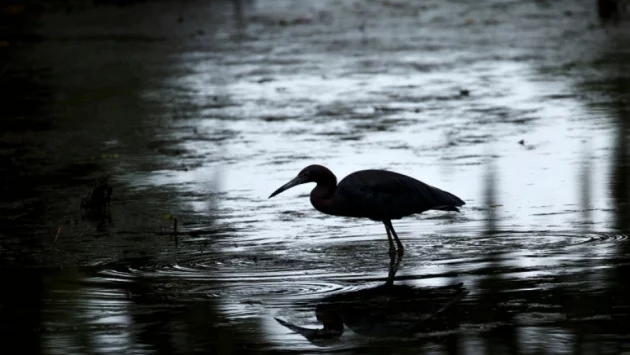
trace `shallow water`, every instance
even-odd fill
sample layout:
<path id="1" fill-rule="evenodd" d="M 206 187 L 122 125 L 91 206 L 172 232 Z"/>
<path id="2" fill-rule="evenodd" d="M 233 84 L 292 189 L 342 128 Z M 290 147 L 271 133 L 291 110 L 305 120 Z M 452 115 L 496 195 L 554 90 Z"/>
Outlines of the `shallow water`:
<path id="1" fill-rule="evenodd" d="M 629 352 L 630 292 L 626 279 L 630 263 L 628 119 L 630 110 L 629 29 L 626 19 L 603 24 L 592 1 L 488 1 L 483 4 L 431 1 L 300 2 L 270 1 L 154 2 L 127 6 L 56 3 L 7 15 L 0 79 L 5 117 L 0 138 L 1 181 L 0 222 L 0 334 L 5 353 L 162 353 L 166 354 L 279 352 L 284 353 L 618 353 Z M 407 336 L 366 336 L 351 327 L 330 342 L 313 342 L 281 325 L 275 318 L 313 329 L 322 327 L 314 311 L 341 294 L 369 305 L 368 292 L 387 280 L 389 261 L 384 226 L 371 221 L 326 216 L 313 209 L 306 197 L 312 186 L 300 186 L 268 200 L 270 193 L 312 163 L 327 165 L 339 178 L 359 169 L 384 168 L 401 172 L 456 194 L 466 202 L 459 213 L 431 212 L 393 222 L 406 250 L 394 283 L 420 290 L 463 283 L 468 293 L 445 313 L 449 327 L 429 326 Z M 422 319 L 424 310 L 406 307 L 430 302 L 413 294 L 380 293 L 390 318 L 359 317 L 364 328 L 393 330 L 402 325 L 389 318 Z M 113 191 L 109 214 L 81 210 L 81 201 L 106 174 Z M 333 305 L 349 323 L 348 307 Z"/>

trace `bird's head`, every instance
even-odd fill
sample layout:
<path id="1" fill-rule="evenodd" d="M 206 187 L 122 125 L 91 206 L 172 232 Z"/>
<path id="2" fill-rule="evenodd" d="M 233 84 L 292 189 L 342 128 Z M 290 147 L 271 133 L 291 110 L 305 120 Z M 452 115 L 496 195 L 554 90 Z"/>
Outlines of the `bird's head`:
<path id="1" fill-rule="evenodd" d="M 300 171 L 296 177 L 284 185 L 279 188 L 270 195 L 269 198 L 279 194 L 284 191 L 301 184 L 312 182 L 318 183 L 330 180 L 331 176 L 332 178 L 333 185 L 337 184 L 336 183 L 336 179 L 334 175 L 330 170 L 323 166 L 319 165 L 310 165 Z"/>

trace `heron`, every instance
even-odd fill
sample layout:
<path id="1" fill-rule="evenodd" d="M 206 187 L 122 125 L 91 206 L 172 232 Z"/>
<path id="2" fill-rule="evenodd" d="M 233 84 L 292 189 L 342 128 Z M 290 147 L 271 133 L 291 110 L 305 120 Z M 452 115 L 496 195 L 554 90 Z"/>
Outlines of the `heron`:
<path id="1" fill-rule="evenodd" d="M 463 200 L 451 193 L 432 186 L 413 178 L 393 171 L 372 169 L 356 171 L 348 175 L 337 184 L 337 179 L 333 172 L 324 166 L 315 164 L 307 166 L 299 172 L 297 176 L 273 192 L 269 199 L 295 186 L 307 183 L 317 183 L 310 195 L 310 202 L 316 210 L 329 215 L 347 217 L 367 218 L 374 221 L 379 221 L 384 224 L 388 238 L 390 255 L 397 254 L 401 256 L 404 252 L 404 248 L 393 227 L 392 220 L 397 220 L 410 215 L 422 213 L 429 210 L 450 211 L 459 212 L 458 207 L 465 205 Z"/>

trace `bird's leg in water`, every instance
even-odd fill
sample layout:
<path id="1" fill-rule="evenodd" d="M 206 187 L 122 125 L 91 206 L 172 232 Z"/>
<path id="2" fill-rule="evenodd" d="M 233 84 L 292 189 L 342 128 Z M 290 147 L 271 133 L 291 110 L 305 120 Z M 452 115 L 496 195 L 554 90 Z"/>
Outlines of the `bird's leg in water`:
<path id="1" fill-rule="evenodd" d="M 389 265 L 388 276 L 385 284 L 390 286 L 394 284 L 393 283 L 396 271 L 394 268 L 395 264 L 395 253 L 390 253 L 390 263 Z"/>
<path id="2" fill-rule="evenodd" d="M 393 285 L 393 282 L 401 260 L 402 260 L 402 256 L 392 252 L 390 254 L 390 261 L 387 280 L 386 281 L 386 285 L 390 286 Z"/>
<path id="3" fill-rule="evenodd" d="M 385 225 L 387 233 L 390 246 L 389 252 L 390 258 L 390 263 L 387 281 L 386 280 L 386 285 L 393 285 L 394 278 L 397 271 L 402 260 L 404 252 L 404 248 L 402 244 L 399 240 L 392 226 L 391 221 L 387 220 L 383 221 Z M 394 239 L 398 247 L 397 251 L 394 245 Z"/>
<path id="4" fill-rule="evenodd" d="M 392 232 L 391 233 L 396 243 L 398 248 L 397 251 L 398 255 L 401 256 L 404 254 L 404 248 L 397 235 L 392 225 L 390 220 L 386 220 L 384 221 L 383 221 L 386 227 L 387 230 Z M 388 235 L 389 237 L 389 232 Z"/>
<path id="5" fill-rule="evenodd" d="M 393 239 L 391 235 L 391 233 L 388 227 L 387 228 L 387 224 L 385 224 L 385 226 L 388 238 L 389 244 L 389 254 L 392 261 L 395 254 L 396 248 L 395 250 Z"/>
<path id="6" fill-rule="evenodd" d="M 396 277 L 396 272 L 398 272 L 398 268 L 400 265 L 401 260 L 402 262 L 402 254 L 393 253 L 389 253 L 389 271 L 387 274 L 387 281 L 384 281 L 386 285 L 390 286 L 394 284 L 394 277 Z"/>

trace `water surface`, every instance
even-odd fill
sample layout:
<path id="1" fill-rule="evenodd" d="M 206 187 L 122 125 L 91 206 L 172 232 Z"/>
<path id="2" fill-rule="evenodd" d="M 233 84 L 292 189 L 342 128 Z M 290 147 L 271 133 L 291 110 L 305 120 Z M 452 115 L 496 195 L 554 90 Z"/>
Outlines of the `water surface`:
<path id="1" fill-rule="evenodd" d="M 629 193 L 628 121 L 630 86 L 627 22 L 602 22 L 592 1 L 487 1 L 482 4 L 433 1 L 302 2 L 272 1 L 153 2 L 128 5 L 52 3 L 42 8 L 27 7 L 10 14 L 0 64 L 4 124 L 0 136 L 1 175 L 0 274 L 5 290 L 0 297 L 2 353 L 64 354 L 71 353 L 333 353 L 611 353 L 630 351 L 627 330 L 630 312 L 628 219 Z M 306 197 L 312 186 L 300 186 L 268 200 L 270 193 L 313 162 L 329 167 L 339 178 L 362 168 L 392 169 L 454 193 L 466 202 L 460 213 L 430 212 L 393 223 L 407 250 L 394 283 L 420 290 L 463 283 L 468 293 L 447 311 L 448 327 L 428 327 L 404 336 L 365 336 L 350 329 L 326 344 L 315 343 L 281 325 L 274 317 L 303 327 L 322 328 L 315 311 L 338 297 L 360 299 L 387 280 L 389 260 L 384 226 L 371 221 L 326 216 L 313 209 Z M 391 316 L 422 317 L 423 310 L 398 305 L 430 303 L 430 297 L 414 293 L 386 293 Z M 113 191 L 109 213 L 81 209 L 81 202 L 106 176 Z M 378 319 L 366 317 L 363 322 L 378 330 Z M 399 327 L 388 318 L 382 329 Z M 333 302 L 335 313 L 346 309 Z"/>

